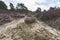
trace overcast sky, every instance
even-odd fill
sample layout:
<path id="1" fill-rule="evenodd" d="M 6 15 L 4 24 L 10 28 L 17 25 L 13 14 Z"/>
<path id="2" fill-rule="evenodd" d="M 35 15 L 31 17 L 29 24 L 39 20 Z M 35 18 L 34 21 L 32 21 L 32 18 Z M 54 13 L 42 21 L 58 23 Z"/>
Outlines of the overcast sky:
<path id="1" fill-rule="evenodd" d="M 24 3 L 26 7 L 30 10 L 34 11 L 38 8 L 36 7 L 40 7 L 43 11 L 44 9 L 48 10 L 50 6 L 51 7 L 56 7 L 54 6 L 59 7 L 60 7 L 60 0 L 1 0 L 4 1 L 6 4 L 6 6 L 7 4 L 9 9 L 9 4 L 10 2 L 14 4 L 15 7 L 17 3 Z"/>

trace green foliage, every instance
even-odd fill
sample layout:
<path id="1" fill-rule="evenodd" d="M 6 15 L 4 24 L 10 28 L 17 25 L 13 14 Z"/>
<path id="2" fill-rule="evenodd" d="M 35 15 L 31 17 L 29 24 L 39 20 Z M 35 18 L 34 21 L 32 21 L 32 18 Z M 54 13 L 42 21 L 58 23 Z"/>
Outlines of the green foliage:
<path id="1" fill-rule="evenodd" d="M 29 11 L 26 6 L 22 3 L 18 3 L 16 7 L 16 10 L 19 12 L 26 13 L 30 12 Z"/>
<path id="2" fill-rule="evenodd" d="M 0 1 L 0 9 L 7 10 L 7 8 L 6 4 L 2 1 Z"/>
<path id="3" fill-rule="evenodd" d="M 41 8 L 38 7 L 36 11 L 36 13 L 40 13 L 41 12 Z"/>
<path id="4" fill-rule="evenodd" d="M 16 9 L 27 9 L 23 3 L 18 3 L 16 7 Z"/>
<path id="5" fill-rule="evenodd" d="M 14 4 L 10 3 L 10 10 L 13 11 L 15 10 L 13 5 Z"/>
<path id="6" fill-rule="evenodd" d="M 49 11 L 50 10 L 55 10 L 57 8 L 55 7 L 50 7 Z"/>

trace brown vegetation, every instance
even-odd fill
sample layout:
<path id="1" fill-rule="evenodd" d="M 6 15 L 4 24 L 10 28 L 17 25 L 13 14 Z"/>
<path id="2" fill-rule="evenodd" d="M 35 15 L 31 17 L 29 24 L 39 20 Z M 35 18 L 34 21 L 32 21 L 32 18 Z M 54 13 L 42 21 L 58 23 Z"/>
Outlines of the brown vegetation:
<path id="1" fill-rule="evenodd" d="M 34 17 L 28 17 L 25 19 L 25 23 L 30 24 L 30 23 L 34 23 L 36 21 Z"/>

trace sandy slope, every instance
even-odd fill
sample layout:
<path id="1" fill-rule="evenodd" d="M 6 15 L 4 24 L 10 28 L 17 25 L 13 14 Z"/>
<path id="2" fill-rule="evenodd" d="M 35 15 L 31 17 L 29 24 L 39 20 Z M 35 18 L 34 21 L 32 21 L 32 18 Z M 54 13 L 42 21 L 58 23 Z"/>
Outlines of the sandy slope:
<path id="1" fill-rule="evenodd" d="M 12 21 L 12 22 L 4 24 L 5 25 L 0 26 L 0 34 L 3 30 L 4 31 L 8 28 L 13 28 L 18 26 L 16 25 L 22 22 L 24 22 L 24 18 L 21 19 Z"/>
<path id="2" fill-rule="evenodd" d="M 39 36 L 42 36 L 45 37 L 47 40 L 50 40 L 51 39 L 51 40 L 57 40 L 57 39 L 60 40 L 60 31 L 57 30 L 56 29 L 52 28 L 44 23 L 46 23 L 36 20 L 36 23 L 34 23 L 32 24 L 32 28 L 31 29 L 27 29 L 28 27 L 24 28 L 27 29 L 27 30 L 24 31 L 28 31 L 29 30 L 31 34 L 32 33 L 33 35 L 32 36 L 35 34 L 39 35 Z M 18 20 L 15 20 L 11 22 L 10 23 L 4 24 L 3 27 L 0 27 L 0 33 L 2 33 L 5 34 L 6 31 L 7 31 L 8 28 L 13 29 L 13 28 L 16 28 L 18 24 L 23 23 L 25 19 L 25 18 L 22 18 Z M 10 36 L 9 39 L 7 38 L 4 39 L 4 40 L 14 40 L 10 38 L 11 37 L 11 34 L 6 34 L 6 35 L 9 35 Z M 16 30 L 13 31 L 16 35 L 20 32 L 21 33 L 20 37 L 22 34 L 25 34 L 26 32 L 25 33 L 22 33 L 18 30 L 18 32 L 15 33 L 14 31 L 16 31 Z M 27 32 L 27 34 L 31 35 Z M 30 38 L 30 40 L 33 40 Z M 3 39 L 0 39 L 3 40 Z M 28 38 L 26 37 L 26 38 Z M 23 30 L 22 30 L 23 31 Z M 19 36 L 19 35 L 18 35 Z M 27 36 L 27 35 L 26 35 Z M 18 39 L 17 40 L 18 40 Z M 22 39 L 23 40 L 23 39 Z M 27 40 L 28 40 L 28 39 Z"/>
<path id="3" fill-rule="evenodd" d="M 45 36 L 46 38 L 48 37 L 52 38 L 51 40 L 55 39 L 54 40 L 57 40 L 58 39 L 60 40 L 60 31 L 59 31 L 45 24 L 45 23 L 37 20 L 37 23 L 32 26 L 35 26 L 35 27 L 33 27 L 31 30 L 33 33 L 36 33 L 37 32 L 39 35 L 42 35 Z M 48 36 L 46 37 L 46 36 Z"/>

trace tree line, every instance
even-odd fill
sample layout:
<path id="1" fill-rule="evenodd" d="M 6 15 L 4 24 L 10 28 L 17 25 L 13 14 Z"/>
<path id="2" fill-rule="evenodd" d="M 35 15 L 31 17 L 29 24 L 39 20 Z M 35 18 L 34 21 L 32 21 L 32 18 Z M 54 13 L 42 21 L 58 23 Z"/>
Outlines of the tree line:
<path id="1" fill-rule="evenodd" d="M 28 10 L 28 8 L 22 3 L 17 3 L 17 5 L 15 9 L 13 3 L 10 3 L 9 7 L 10 5 L 10 9 L 9 10 L 11 11 L 23 12 L 30 12 L 30 10 Z M 0 11 L 1 9 L 4 10 L 8 10 L 7 8 L 7 5 L 2 1 L 0 1 Z"/>
<path id="2" fill-rule="evenodd" d="M 38 18 L 43 20 L 47 20 L 56 19 L 58 17 L 60 17 L 60 8 L 58 7 L 59 8 L 54 7 L 50 7 L 50 9 L 46 11 L 47 10 L 41 11 L 41 8 L 39 7 L 35 10 L 37 11 L 33 11 L 33 12 L 29 10 L 28 9 L 23 3 L 17 3 L 16 7 L 15 9 L 13 3 L 10 3 L 9 7 L 10 6 L 9 12 L 10 11 L 14 11 L 22 13 L 31 13 Z M 2 1 L 0 1 L 0 11 L 1 9 L 4 10 L 8 10 L 7 7 L 7 5 Z"/>
<path id="3" fill-rule="evenodd" d="M 23 13 L 27 12 L 25 13 L 31 12 L 33 11 L 28 10 L 28 8 L 22 3 L 17 3 L 16 7 L 15 9 L 13 3 L 10 3 L 9 7 L 10 5 L 10 9 L 9 10 L 11 11 L 23 12 Z M 8 10 L 7 8 L 7 5 L 2 1 L 0 1 L 0 9 L 4 10 Z M 36 13 L 41 12 L 41 8 L 38 7 L 36 11 L 34 12 L 38 12 Z"/>

